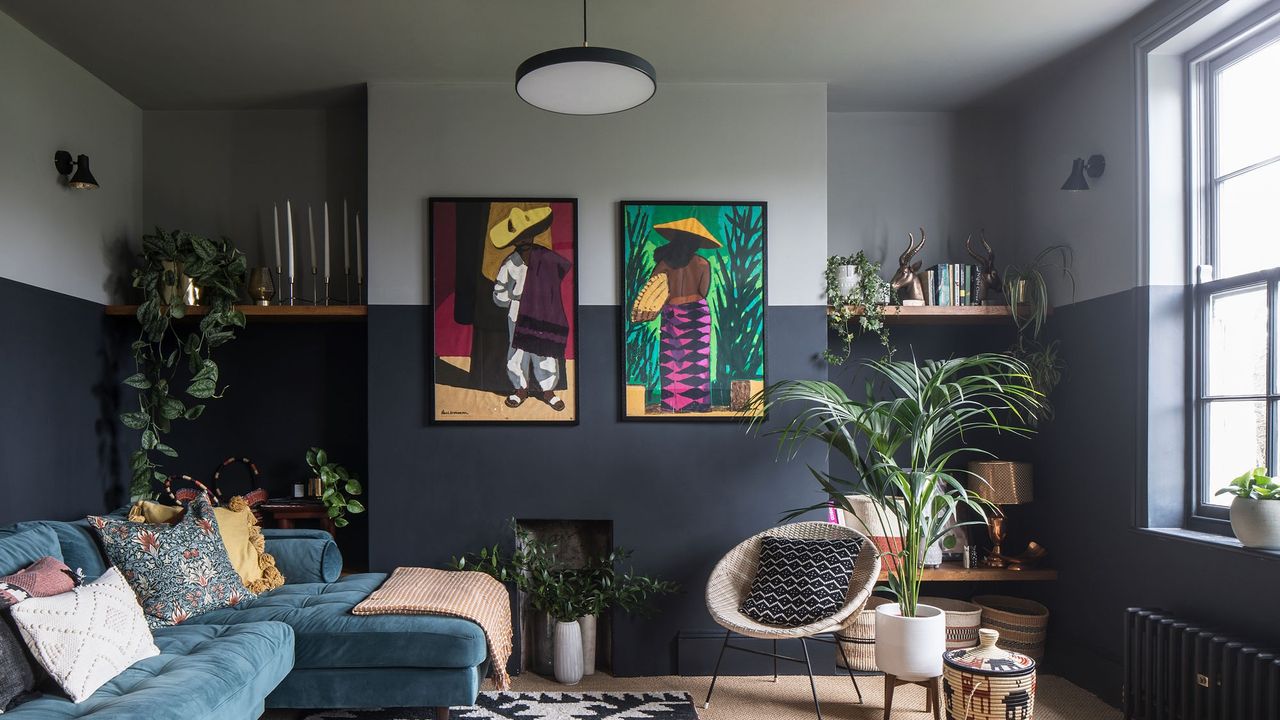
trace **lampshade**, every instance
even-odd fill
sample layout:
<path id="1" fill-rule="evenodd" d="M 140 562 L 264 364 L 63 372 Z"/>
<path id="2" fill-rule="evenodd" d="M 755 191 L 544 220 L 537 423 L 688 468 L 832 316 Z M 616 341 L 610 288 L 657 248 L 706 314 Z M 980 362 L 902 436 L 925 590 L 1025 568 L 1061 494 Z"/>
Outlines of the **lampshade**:
<path id="1" fill-rule="evenodd" d="M 1032 466 L 1028 463 L 1007 461 L 976 461 L 969 463 L 968 468 L 971 474 L 968 484 L 969 490 L 995 505 L 1012 505 L 1030 503 L 1033 498 Z"/>
<path id="2" fill-rule="evenodd" d="M 557 113 L 575 115 L 597 115 L 621 112 L 643 104 L 656 93 L 656 74 L 653 66 L 641 57 L 625 51 L 601 47 L 582 46 L 560 48 L 537 54 L 524 61 L 517 69 L 516 91 L 523 100 L 536 107 Z"/>
<path id="3" fill-rule="evenodd" d="M 1099 154 L 1089 156 L 1087 161 L 1082 158 L 1077 158 L 1073 161 L 1073 165 L 1070 175 L 1060 189 L 1069 191 L 1082 191 L 1089 190 L 1090 186 L 1086 177 L 1097 178 L 1101 176 L 1105 169 L 1105 157 Z"/>
<path id="4" fill-rule="evenodd" d="M 75 172 L 68 181 L 68 186 L 77 189 L 95 189 L 99 187 L 98 183 L 90 171 L 88 155 L 80 154 L 77 159 Z"/>

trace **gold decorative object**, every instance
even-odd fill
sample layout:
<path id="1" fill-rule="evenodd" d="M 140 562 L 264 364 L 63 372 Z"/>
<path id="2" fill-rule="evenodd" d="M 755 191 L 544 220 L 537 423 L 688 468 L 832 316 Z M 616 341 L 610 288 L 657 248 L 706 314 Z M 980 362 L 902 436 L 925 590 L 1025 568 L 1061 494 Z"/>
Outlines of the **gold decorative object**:
<path id="1" fill-rule="evenodd" d="M 323 489 L 322 481 L 320 477 L 313 477 L 308 479 L 307 484 L 307 497 L 316 498 L 322 497 Z"/>
<path id="2" fill-rule="evenodd" d="M 1026 504 L 1033 500 L 1033 481 L 1031 464 L 1008 461 L 973 461 L 968 467 L 970 473 L 969 490 L 996 506 Z M 988 534 L 993 546 L 992 551 L 985 564 L 990 567 L 1004 567 L 1016 564 L 1020 567 L 1028 567 L 1043 556 L 1012 559 L 1005 557 L 1001 546 L 1007 536 L 1006 519 L 997 507 L 997 513 L 990 515 L 987 520 Z"/>
<path id="3" fill-rule="evenodd" d="M 269 306 L 275 295 L 274 277 L 270 267 L 255 267 L 250 270 L 247 289 L 250 296 L 258 306 Z"/>
<path id="4" fill-rule="evenodd" d="M 925 297 L 923 283 L 920 274 L 921 262 L 911 263 L 916 255 L 924 248 L 926 240 L 925 230 L 920 227 L 920 237 L 918 246 L 913 233 L 908 233 L 909 241 L 908 249 L 900 257 L 899 262 L 900 266 L 890 281 L 891 288 L 898 290 L 904 305 L 923 305 Z"/>

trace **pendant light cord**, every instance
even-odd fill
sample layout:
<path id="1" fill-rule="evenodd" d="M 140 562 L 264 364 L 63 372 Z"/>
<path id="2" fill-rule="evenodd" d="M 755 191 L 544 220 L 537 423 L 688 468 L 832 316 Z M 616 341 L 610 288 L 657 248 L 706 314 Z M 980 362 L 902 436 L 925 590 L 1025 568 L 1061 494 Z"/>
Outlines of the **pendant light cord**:
<path id="1" fill-rule="evenodd" d="M 587 0 L 583 0 L 583 47 L 588 47 L 587 32 Z"/>

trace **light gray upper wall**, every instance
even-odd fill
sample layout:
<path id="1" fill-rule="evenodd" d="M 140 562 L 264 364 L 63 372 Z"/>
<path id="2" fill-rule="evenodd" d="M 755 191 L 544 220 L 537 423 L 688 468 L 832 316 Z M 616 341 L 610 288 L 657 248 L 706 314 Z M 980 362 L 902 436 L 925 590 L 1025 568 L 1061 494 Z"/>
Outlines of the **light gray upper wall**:
<path id="1" fill-rule="evenodd" d="M 963 230 L 954 227 L 952 175 L 954 170 L 953 115 L 941 112 L 860 112 L 828 114 L 828 250 L 830 254 L 851 254 L 862 249 L 870 259 L 883 262 L 886 278 L 896 269 L 898 257 L 907 246 L 907 232 L 917 233 L 920 226 L 926 230 L 927 245 L 918 257 L 926 267 L 947 260 L 947 238 Z"/>
<path id="2" fill-rule="evenodd" d="M 1140 285 L 1138 249 L 1138 199 L 1137 94 L 1133 56 L 1133 40 L 1183 2 L 1161 2 L 1090 44 L 1036 72 L 983 102 L 989 110 L 1007 113 L 1013 121 L 1005 143 L 991 147 L 1010 164 L 1010 175 L 1003 184 L 1013 216 L 1019 258 L 1027 259 L 1048 245 L 1066 243 L 1074 249 L 1076 286 L 1074 300 L 1081 301 L 1126 290 Z M 1101 152 L 1107 159 L 1106 171 L 1086 193 L 1059 190 L 1070 172 L 1073 158 Z M 1054 279 L 1051 284 L 1055 305 L 1073 301 L 1067 283 Z"/>
<path id="3" fill-rule="evenodd" d="M 145 111 L 143 227 L 185 230 L 212 237 L 227 236 L 245 253 L 251 265 L 275 265 L 272 219 L 273 202 L 279 206 L 282 243 L 285 236 L 285 199 L 292 200 L 300 265 L 310 265 L 305 229 L 306 205 L 312 203 L 317 235 L 322 236 L 321 203 L 329 200 L 334 276 L 342 273 L 341 232 L 341 202 L 348 199 L 354 224 L 354 211 L 365 207 L 366 138 L 364 106 L 323 109 L 220 111 Z"/>
<path id="4" fill-rule="evenodd" d="M 121 267 L 127 241 L 137 235 L 142 207 L 142 110 L 0 12 L 0 273 L 3 277 L 97 302 L 110 302 L 121 279 L 114 271 Z M 60 185 L 52 160 L 57 149 L 90 156 L 90 168 L 102 187 L 89 191 L 70 190 Z"/>
<path id="5" fill-rule="evenodd" d="M 821 273 L 827 249 L 826 89 L 819 84 L 663 84 L 654 99 L 637 109 L 615 115 L 589 118 L 565 117 L 534 109 L 518 99 L 509 84 L 450 85 L 378 83 L 368 86 L 370 304 L 429 304 L 429 273 L 426 245 L 427 198 L 434 195 L 578 197 L 579 205 L 580 304 L 619 304 L 619 200 L 761 200 L 769 202 L 768 275 L 770 305 L 819 305 Z"/>

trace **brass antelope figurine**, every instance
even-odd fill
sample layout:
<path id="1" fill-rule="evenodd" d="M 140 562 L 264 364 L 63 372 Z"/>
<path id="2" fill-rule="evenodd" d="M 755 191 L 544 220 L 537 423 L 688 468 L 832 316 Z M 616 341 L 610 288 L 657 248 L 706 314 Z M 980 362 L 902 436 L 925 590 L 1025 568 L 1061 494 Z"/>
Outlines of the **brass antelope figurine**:
<path id="1" fill-rule="evenodd" d="M 995 255 L 994 251 L 985 239 L 985 230 L 981 230 L 980 235 L 980 241 L 987 252 L 985 257 L 977 253 L 972 246 L 972 233 L 966 239 L 965 244 L 968 254 L 978 262 L 980 269 L 976 282 L 974 302 L 979 305 L 984 304 L 990 292 L 1000 292 L 1002 288 L 1002 281 L 995 265 Z"/>
<path id="2" fill-rule="evenodd" d="M 900 257 L 900 265 L 890 282 L 892 288 L 899 291 L 899 296 L 903 301 L 914 300 L 923 302 L 925 298 L 923 284 L 918 273 L 921 267 L 921 262 L 917 261 L 912 265 L 912 260 L 924 248 L 926 239 L 924 229 L 920 227 L 920 237 L 918 246 L 912 233 L 908 233 L 909 245 L 907 249 Z"/>

